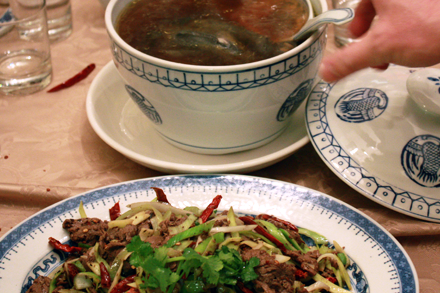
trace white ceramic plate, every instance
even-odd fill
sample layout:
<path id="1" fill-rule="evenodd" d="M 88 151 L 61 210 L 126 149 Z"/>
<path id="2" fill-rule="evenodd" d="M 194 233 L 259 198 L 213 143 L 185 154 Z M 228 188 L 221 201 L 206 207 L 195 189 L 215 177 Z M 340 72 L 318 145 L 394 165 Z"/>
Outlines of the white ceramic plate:
<path id="1" fill-rule="evenodd" d="M 93 81 L 88 93 L 86 105 L 88 118 L 90 123 L 97 134 L 110 146 L 127 157 L 140 164 L 159 171 L 167 173 L 242 173 L 254 171 L 271 165 L 285 158 L 309 142 L 304 121 L 304 114 L 305 104 L 301 105 L 293 115 L 291 123 L 283 133 L 273 141 L 266 145 L 249 151 L 223 155 L 205 155 L 188 152 L 175 147 L 168 143 L 156 132 L 151 124 L 130 98 L 125 90 L 123 82 L 117 72 L 113 62 L 109 62 L 98 74 Z"/>
<path id="2" fill-rule="evenodd" d="M 10 8 L 3 7 L 2 9 L 0 6 L 0 37 L 4 35 L 10 31 L 13 27 L 14 26 L 2 26 L 2 24 L 6 24 L 11 21 L 13 21 L 15 20 L 11 10 Z M 0 3 L 1 5 L 1 1 Z"/>
<path id="3" fill-rule="evenodd" d="M 352 207 L 325 194 L 290 183 L 242 175 L 184 175 L 180 176 L 166 176 L 127 182 L 106 187 L 88 192 L 65 200 L 43 210 L 14 228 L 0 240 L 0 286 L 2 292 L 15 293 L 24 293 L 34 279 L 39 275 L 47 275 L 63 261 L 65 256 L 51 250 L 47 242 L 49 236 L 64 242 L 68 241 L 68 235 L 62 228 L 62 222 L 68 218 L 79 218 L 78 207 L 82 200 L 88 217 L 97 217 L 109 220 L 108 209 L 119 201 L 123 213 L 127 204 L 138 201 L 147 201 L 154 198 L 155 194 L 151 187 L 159 187 L 163 189 L 173 205 L 182 208 L 189 205 L 194 205 L 204 209 L 217 193 L 223 196 L 219 209 L 227 209 L 232 205 L 235 211 L 249 214 L 268 213 L 290 221 L 298 226 L 311 229 L 326 236 L 330 241 L 337 240 L 340 245 L 344 246 L 353 263 L 348 270 L 354 288 L 353 292 L 372 293 L 384 292 L 391 293 L 418 293 L 419 289 L 417 274 L 413 265 L 407 254 L 398 242 L 384 229 L 370 218 Z"/>
<path id="4" fill-rule="evenodd" d="M 410 97 L 406 88 L 406 80 L 414 69 L 397 66 L 393 66 L 382 72 L 371 69 L 365 69 L 335 84 L 319 83 L 309 97 L 306 107 L 306 122 L 310 138 L 317 152 L 334 173 L 350 186 L 367 197 L 398 212 L 414 217 L 431 221 L 440 222 L 440 117 L 424 112 Z"/>

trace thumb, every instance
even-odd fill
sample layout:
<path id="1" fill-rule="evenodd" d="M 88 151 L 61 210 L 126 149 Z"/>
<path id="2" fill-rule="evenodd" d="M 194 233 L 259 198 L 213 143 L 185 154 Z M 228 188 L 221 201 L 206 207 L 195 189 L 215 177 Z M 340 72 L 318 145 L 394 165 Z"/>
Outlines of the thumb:
<path id="1" fill-rule="evenodd" d="M 372 41 L 371 42 L 367 36 L 359 42 L 352 43 L 338 50 L 334 53 L 325 57 L 322 61 L 319 71 L 319 76 L 324 80 L 328 82 L 334 82 L 343 78 L 361 69 L 371 66 L 379 66 L 383 64 L 381 62 L 375 63 L 374 60 L 374 51 L 371 45 Z"/>

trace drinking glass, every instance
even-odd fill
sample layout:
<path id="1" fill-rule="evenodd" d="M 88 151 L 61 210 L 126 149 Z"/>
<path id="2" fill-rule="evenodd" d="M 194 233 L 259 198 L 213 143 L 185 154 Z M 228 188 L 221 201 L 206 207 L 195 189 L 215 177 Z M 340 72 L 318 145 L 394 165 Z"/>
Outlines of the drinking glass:
<path id="1" fill-rule="evenodd" d="M 46 0 L 49 38 L 52 43 L 63 40 L 70 36 L 72 32 L 72 19 L 71 4 L 70 0 Z"/>
<path id="2" fill-rule="evenodd" d="M 52 76 L 52 70 L 50 52 L 50 45 L 47 28 L 46 5 L 45 0 L 9 0 L 9 7 L 5 6 L 1 6 L 0 16 L 2 16 L 2 22 L 0 22 L 0 93 L 7 95 L 22 95 L 34 93 L 44 88 L 50 83 Z"/>
<path id="3" fill-rule="evenodd" d="M 337 46 L 343 46 L 349 43 L 356 42 L 357 40 L 352 37 L 348 29 L 349 23 L 346 23 L 346 24 L 334 26 L 334 32 L 335 42 Z M 333 9 L 334 8 L 350 8 L 355 9 L 358 4 L 361 0 L 332 0 Z"/>

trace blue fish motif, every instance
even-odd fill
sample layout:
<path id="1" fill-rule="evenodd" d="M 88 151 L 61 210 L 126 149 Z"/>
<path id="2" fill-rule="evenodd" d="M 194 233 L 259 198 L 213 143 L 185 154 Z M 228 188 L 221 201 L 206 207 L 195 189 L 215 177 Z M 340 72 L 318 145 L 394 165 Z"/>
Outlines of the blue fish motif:
<path id="1" fill-rule="evenodd" d="M 422 145 L 412 142 L 408 146 L 408 151 L 413 154 L 412 159 L 414 164 L 416 159 L 422 158 L 423 162 L 421 166 L 420 171 L 417 177 L 424 181 L 431 182 L 436 182 L 439 177 L 438 173 L 440 169 L 440 146 L 436 145 L 431 142 L 427 142 Z"/>
<path id="2" fill-rule="evenodd" d="M 387 106 L 388 102 L 388 98 L 384 92 L 378 89 L 368 88 L 360 88 L 349 92 L 342 96 L 335 105 L 336 112 L 339 118 L 348 122 L 363 122 L 372 120 L 379 116 Z"/>
<path id="3" fill-rule="evenodd" d="M 377 107 L 379 106 L 380 102 L 379 98 L 375 97 L 368 97 L 361 100 L 345 101 L 340 104 L 340 109 L 345 112 L 353 111 L 357 111 L 361 113 L 362 117 L 366 120 L 371 120 L 376 117 L 375 116 L 372 110 Z"/>
<path id="4" fill-rule="evenodd" d="M 414 138 L 407 144 L 402 155 L 402 163 L 405 168 L 405 171 L 411 176 L 409 177 L 418 183 L 418 184 L 429 187 L 440 187 L 440 139 L 429 135 Z"/>
<path id="5" fill-rule="evenodd" d="M 162 120 L 159 114 L 151 103 L 141 94 L 129 85 L 125 85 L 126 89 L 132 99 L 139 107 L 146 116 L 154 123 L 158 125 L 162 124 Z"/>
<path id="6" fill-rule="evenodd" d="M 277 117 L 277 121 L 283 121 L 290 117 L 306 98 L 310 94 L 312 87 L 314 79 L 308 79 L 300 84 L 289 96 L 283 104 L 278 112 Z"/>

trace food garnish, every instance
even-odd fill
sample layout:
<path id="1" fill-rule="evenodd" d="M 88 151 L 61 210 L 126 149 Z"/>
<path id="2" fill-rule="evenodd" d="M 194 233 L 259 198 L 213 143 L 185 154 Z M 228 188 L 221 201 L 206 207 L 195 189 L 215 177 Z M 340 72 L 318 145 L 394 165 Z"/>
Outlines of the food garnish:
<path id="1" fill-rule="evenodd" d="M 187 293 L 210 292 L 278 292 L 285 293 L 328 292 L 339 293 L 350 292 L 352 287 L 347 269 L 350 264 L 350 259 L 343 248 L 334 240 L 332 245 L 323 235 L 268 214 L 250 215 L 237 215 L 231 207 L 223 212 L 217 211 L 223 196 L 217 195 L 206 208 L 188 207 L 181 209 L 171 205 L 162 189 L 154 188 L 157 196 L 153 201 L 128 204 L 129 210 L 121 214 L 119 202 L 109 209 L 110 221 L 87 217 L 81 201 L 81 219 L 65 219 L 63 226 L 70 234 L 71 241 L 79 246 L 63 244 L 53 238 L 48 239 L 50 244 L 68 255 L 67 261 L 60 267 L 51 280 L 40 280 L 48 277 L 40 276 L 32 286 L 45 286 L 40 292 L 58 293 L 133 293 L 180 292 Z"/>

